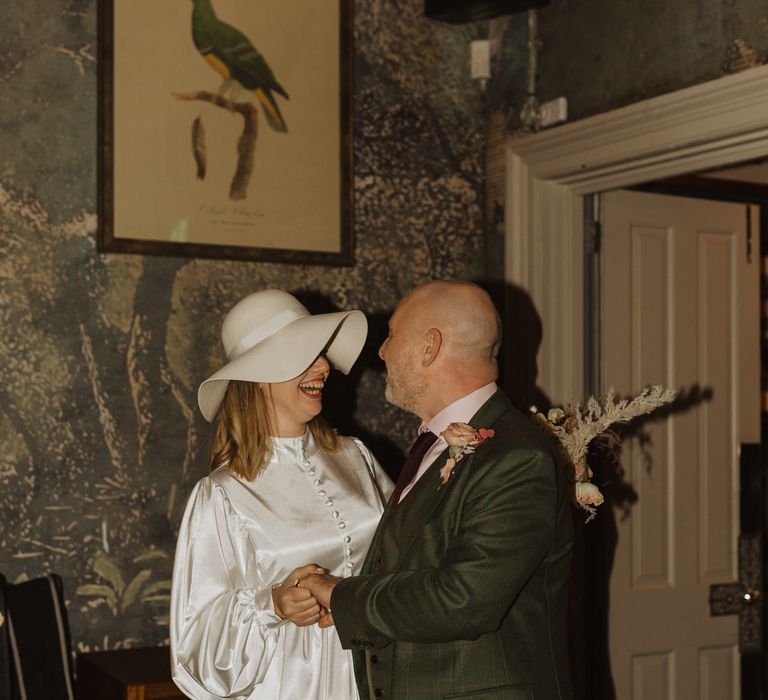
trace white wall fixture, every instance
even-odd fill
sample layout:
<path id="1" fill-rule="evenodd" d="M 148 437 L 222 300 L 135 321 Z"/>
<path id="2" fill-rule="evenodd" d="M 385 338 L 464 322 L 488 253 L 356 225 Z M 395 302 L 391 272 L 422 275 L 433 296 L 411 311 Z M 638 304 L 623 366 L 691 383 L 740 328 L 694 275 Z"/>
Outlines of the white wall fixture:
<path id="1" fill-rule="evenodd" d="M 540 127 L 545 128 L 553 126 L 567 121 L 568 111 L 567 98 L 562 96 L 541 104 L 540 109 Z"/>
<path id="2" fill-rule="evenodd" d="M 470 42 L 470 62 L 471 78 L 481 80 L 481 87 L 484 87 L 487 80 L 491 79 L 491 60 L 492 56 L 491 45 L 491 41 L 487 39 L 481 40 L 474 40 Z"/>

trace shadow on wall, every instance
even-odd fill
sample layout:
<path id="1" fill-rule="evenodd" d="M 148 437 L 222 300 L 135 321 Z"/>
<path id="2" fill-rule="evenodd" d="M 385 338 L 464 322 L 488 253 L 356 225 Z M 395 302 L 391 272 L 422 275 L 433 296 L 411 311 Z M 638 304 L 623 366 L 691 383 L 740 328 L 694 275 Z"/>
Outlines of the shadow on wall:
<path id="1" fill-rule="evenodd" d="M 585 636 L 583 640 L 586 656 L 583 665 L 591 671 L 585 679 L 584 697 L 590 700 L 618 700 L 614 685 L 609 645 L 610 607 L 610 583 L 618 541 L 618 521 L 629 516 L 638 499 L 638 493 L 625 478 L 625 471 L 621 463 L 621 450 L 605 449 L 605 442 L 597 438 L 590 446 L 587 461 L 594 473 L 592 481 L 597 484 L 605 498 L 605 502 L 598 510 L 596 519 L 586 527 L 581 523 L 584 564 L 582 605 L 586 611 Z M 639 445 L 643 467 L 649 475 L 654 469 L 652 457 L 653 445 L 649 430 L 650 425 L 687 412 L 712 399 L 715 394 L 711 388 L 694 385 L 688 389 L 678 391 L 677 398 L 671 403 L 646 416 L 636 419 L 626 426 L 618 426 L 616 431 L 621 442 L 631 438 Z"/>
<path id="2" fill-rule="evenodd" d="M 527 413 L 533 405 L 545 413 L 552 407 L 551 401 L 536 383 L 538 375 L 537 355 L 543 338 L 543 328 L 541 319 L 528 293 L 515 285 L 506 284 L 499 290 L 488 289 L 498 308 L 502 309 L 503 340 L 500 355 L 500 383 L 518 409 Z"/>
<path id="3" fill-rule="evenodd" d="M 605 504 L 598 509 L 596 520 L 585 526 L 583 510 L 573 508 L 575 534 L 572 570 L 569 585 L 569 647 L 574 688 L 576 700 L 617 700 L 613 677 L 609 645 L 610 601 L 610 583 L 618 542 L 618 522 L 629 515 L 638 500 L 638 495 L 621 467 L 621 451 L 610 447 L 604 440 L 596 439 L 590 446 L 587 462 L 594 472 L 593 481 L 605 496 Z M 541 320 L 529 295 L 522 289 L 512 284 L 483 285 L 491 294 L 502 313 L 504 340 L 500 354 L 500 384 L 520 410 L 526 412 L 534 405 L 545 414 L 553 403 L 537 384 L 538 373 L 537 356 L 543 337 Z M 616 426 L 619 443 L 632 438 L 640 449 L 643 467 L 649 475 L 654 471 L 651 425 L 695 409 L 713 398 L 713 389 L 695 385 L 678 391 L 677 398 L 670 404 L 625 426 Z M 586 397 L 569 397 L 576 401 Z"/>

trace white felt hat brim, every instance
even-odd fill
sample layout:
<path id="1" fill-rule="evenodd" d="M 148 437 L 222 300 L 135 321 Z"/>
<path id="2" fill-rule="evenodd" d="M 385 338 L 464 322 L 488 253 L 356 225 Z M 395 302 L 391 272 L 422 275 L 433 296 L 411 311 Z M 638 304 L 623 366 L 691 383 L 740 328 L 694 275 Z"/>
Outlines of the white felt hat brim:
<path id="1" fill-rule="evenodd" d="M 238 380 L 269 383 L 286 381 L 294 378 L 306 371 L 324 349 L 329 362 L 342 373 L 348 374 L 363 348 L 367 334 L 367 319 L 361 311 L 355 310 L 332 313 L 303 316 L 290 323 L 229 362 L 200 385 L 198 392 L 198 402 L 203 416 L 210 422 L 215 418 L 230 380 Z"/>

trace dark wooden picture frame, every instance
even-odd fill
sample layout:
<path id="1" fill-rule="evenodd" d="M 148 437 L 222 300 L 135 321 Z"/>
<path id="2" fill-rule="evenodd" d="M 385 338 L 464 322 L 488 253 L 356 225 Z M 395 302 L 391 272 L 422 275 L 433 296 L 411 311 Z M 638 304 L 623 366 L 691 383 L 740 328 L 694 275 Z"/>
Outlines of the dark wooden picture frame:
<path id="1" fill-rule="evenodd" d="M 354 263 L 352 116 L 353 82 L 353 0 L 328 0 L 326 5 L 273 1 L 273 15 L 262 35 L 293 72 L 285 100 L 279 67 L 262 51 L 271 83 L 245 85 L 229 100 L 229 92 L 215 89 L 226 73 L 235 81 L 234 69 L 193 41 L 192 7 L 209 6 L 210 0 L 195 0 L 184 5 L 186 26 L 175 15 L 167 30 L 173 41 L 142 44 L 145 28 L 155 22 L 154 32 L 170 10 L 145 12 L 141 25 L 116 27 L 116 21 L 133 25 L 137 5 L 144 3 L 149 10 L 176 5 L 142 0 L 98 0 L 99 44 L 98 81 L 98 251 L 107 252 L 345 266 Z M 250 38 L 246 26 L 261 26 L 266 3 L 256 6 L 236 0 L 212 0 L 214 9 L 228 6 L 231 18 L 219 15 L 232 29 L 239 23 L 246 38 Z M 201 78 L 168 78 L 166 67 L 193 66 Z M 338 27 L 338 54 L 323 35 L 310 35 L 318 27 Z M 317 72 L 326 65 L 339 72 L 327 78 L 332 89 L 320 91 Z M 214 122 L 207 134 L 214 136 L 214 149 L 206 149 L 202 119 Z M 219 182 L 204 177 L 215 169 Z M 304 20 L 305 9 L 317 14 Z M 158 65 L 158 75 L 146 68 Z M 250 54 L 261 69 L 260 58 Z M 133 154 L 145 149 L 143 158 Z"/>

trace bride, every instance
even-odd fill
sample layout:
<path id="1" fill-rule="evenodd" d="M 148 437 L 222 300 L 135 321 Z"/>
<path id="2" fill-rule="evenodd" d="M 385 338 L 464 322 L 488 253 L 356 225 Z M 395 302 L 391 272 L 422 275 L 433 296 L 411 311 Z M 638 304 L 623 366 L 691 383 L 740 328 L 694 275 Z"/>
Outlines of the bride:
<path id="1" fill-rule="evenodd" d="M 392 485 L 368 449 L 357 439 L 339 436 L 320 416 L 323 389 L 332 365 L 347 374 L 363 347 L 368 325 L 360 310 L 312 316 L 293 296 L 277 289 L 253 293 L 234 306 L 223 322 L 222 339 L 228 363 L 200 385 L 197 399 L 205 419 L 217 421 L 210 460 L 210 474 L 197 483 L 190 497 L 178 537 L 173 576 L 170 625 L 172 670 L 175 682 L 191 699 L 206 700 L 215 698 L 344 700 L 358 698 L 350 652 L 341 648 L 334 628 L 321 629 L 315 624 L 324 612 L 308 590 L 297 586 L 301 577 L 319 570 L 339 576 L 358 574 Z M 302 566 L 308 560 L 323 565 Z"/>

